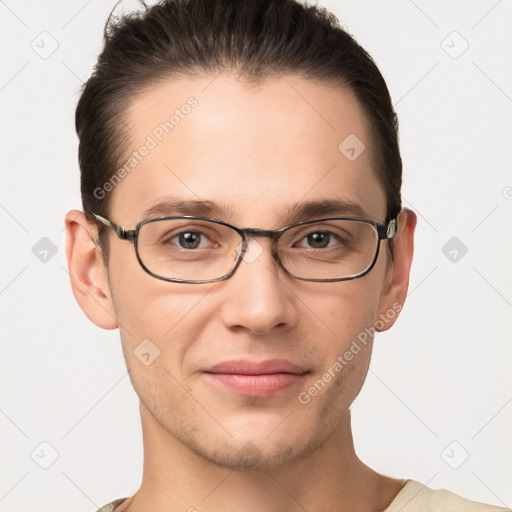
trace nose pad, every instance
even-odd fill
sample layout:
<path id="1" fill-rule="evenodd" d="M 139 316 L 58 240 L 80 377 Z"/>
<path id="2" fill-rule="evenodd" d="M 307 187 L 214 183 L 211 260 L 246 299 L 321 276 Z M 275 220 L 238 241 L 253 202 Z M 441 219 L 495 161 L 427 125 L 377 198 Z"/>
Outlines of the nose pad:
<path id="1" fill-rule="evenodd" d="M 250 264 L 254 262 L 263 252 L 263 248 L 261 244 L 253 237 L 248 237 L 245 241 L 243 241 L 238 245 L 237 250 L 237 256 L 242 254 L 242 258 L 245 262 Z"/>

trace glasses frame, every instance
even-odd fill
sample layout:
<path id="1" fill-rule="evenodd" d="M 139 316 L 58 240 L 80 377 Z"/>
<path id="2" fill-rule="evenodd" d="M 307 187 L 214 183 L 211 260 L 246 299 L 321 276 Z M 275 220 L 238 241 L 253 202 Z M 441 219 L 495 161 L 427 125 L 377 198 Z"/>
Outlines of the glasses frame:
<path id="1" fill-rule="evenodd" d="M 393 218 L 386 224 L 379 224 L 370 219 L 349 217 L 330 217 L 298 222 L 276 230 L 267 230 L 255 228 L 239 228 L 222 220 L 206 217 L 189 215 L 177 216 L 163 216 L 145 219 L 136 224 L 134 230 L 127 230 L 106 218 L 89 211 L 88 213 L 97 221 L 114 231 L 119 239 L 130 241 L 134 246 L 137 259 L 144 271 L 153 277 L 164 281 L 193 284 L 200 284 L 216 282 L 228 279 L 233 276 L 240 264 L 246 251 L 248 242 L 251 237 L 264 237 L 272 239 L 272 254 L 275 260 L 287 275 L 300 280 L 314 282 L 335 282 L 353 280 L 364 276 L 372 270 L 379 256 L 381 241 L 392 239 L 397 233 L 397 217 Z M 232 229 L 238 233 L 242 240 L 242 245 L 235 265 L 228 273 L 218 278 L 205 280 L 188 280 L 164 277 L 154 273 L 146 267 L 140 257 L 138 247 L 138 238 L 141 227 L 147 224 L 163 220 L 171 220 L 173 219 L 189 219 L 209 221 Z M 377 233 L 378 241 L 374 257 L 370 265 L 361 273 L 349 277 L 327 279 L 313 278 L 305 278 L 295 275 L 284 267 L 277 252 L 277 243 L 284 232 L 296 227 L 330 220 L 345 220 L 365 223 L 371 225 Z"/>

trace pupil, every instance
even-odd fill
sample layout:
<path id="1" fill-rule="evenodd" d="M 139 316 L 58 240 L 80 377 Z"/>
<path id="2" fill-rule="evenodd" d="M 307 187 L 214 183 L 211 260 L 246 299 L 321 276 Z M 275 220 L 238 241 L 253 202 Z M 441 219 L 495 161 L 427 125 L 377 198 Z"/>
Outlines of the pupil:
<path id="1" fill-rule="evenodd" d="M 199 237 L 196 233 L 188 232 L 187 233 L 183 233 L 179 235 L 179 240 L 181 245 L 187 249 L 191 249 L 195 248 L 199 245 L 200 239 L 200 235 Z"/>
<path id="2" fill-rule="evenodd" d="M 330 239 L 329 234 L 325 233 L 321 233 L 319 232 L 320 233 L 315 233 L 308 235 L 308 243 L 314 247 L 317 248 L 324 248 L 328 246 Z"/>

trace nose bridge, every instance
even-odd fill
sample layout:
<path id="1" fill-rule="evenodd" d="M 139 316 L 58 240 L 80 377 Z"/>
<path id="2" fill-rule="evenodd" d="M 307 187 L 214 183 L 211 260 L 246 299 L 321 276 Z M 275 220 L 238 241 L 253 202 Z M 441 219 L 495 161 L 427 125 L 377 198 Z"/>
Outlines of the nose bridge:
<path id="1" fill-rule="evenodd" d="M 271 230 L 267 230 L 255 228 L 245 228 L 241 231 L 248 237 L 263 237 L 270 238 L 273 242 L 279 237 L 280 231 Z"/>
<path id="2" fill-rule="evenodd" d="M 278 265 L 282 266 L 278 253 L 276 243 L 281 233 L 280 231 L 272 230 L 267 230 L 255 228 L 245 228 L 241 230 L 245 236 L 243 245 L 244 249 L 240 259 L 250 263 L 266 250 L 256 241 L 256 248 L 252 247 L 252 256 L 250 249 L 248 252 L 249 245 L 248 245 L 252 238 L 261 237 L 271 239 L 271 253 L 273 258 Z"/>
<path id="3" fill-rule="evenodd" d="M 249 228 L 243 230 L 245 236 L 244 243 L 245 250 L 240 256 L 239 265 L 236 273 L 226 284 L 229 298 L 221 309 L 221 317 L 226 324 L 232 326 L 243 326 L 257 334 L 263 334 L 278 326 L 282 327 L 295 325 L 297 313 L 290 298 L 287 286 L 282 283 L 283 276 L 279 275 L 281 264 L 275 250 L 275 241 L 279 235 L 279 232 Z M 271 238 L 271 243 L 258 243 L 257 237 Z M 264 253 L 271 248 L 272 255 Z"/>

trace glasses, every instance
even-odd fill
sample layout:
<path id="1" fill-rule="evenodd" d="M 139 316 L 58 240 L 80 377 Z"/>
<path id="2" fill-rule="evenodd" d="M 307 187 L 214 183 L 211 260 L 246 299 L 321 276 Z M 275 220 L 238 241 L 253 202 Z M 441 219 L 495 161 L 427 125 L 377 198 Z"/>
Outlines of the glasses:
<path id="1" fill-rule="evenodd" d="M 379 224 L 369 219 L 334 217 L 304 221 L 275 230 L 267 230 L 251 228 L 241 229 L 221 220 L 196 216 L 169 216 L 146 219 L 138 223 L 133 230 L 126 230 L 105 218 L 89 212 L 98 221 L 113 230 L 119 238 L 133 243 L 138 261 L 144 270 L 153 277 L 166 281 L 184 283 L 208 283 L 228 279 L 233 275 L 243 259 L 247 260 L 247 248 L 250 237 L 267 237 L 272 239 L 272 256 L 289 276 L 305 281 L 328 282 L 349 280 L 361 277 L 370 272 L 378 258 L 381 240 L 393 239 L 397 229 L 397 219 L 392 219 L 386 224 Z"/>

